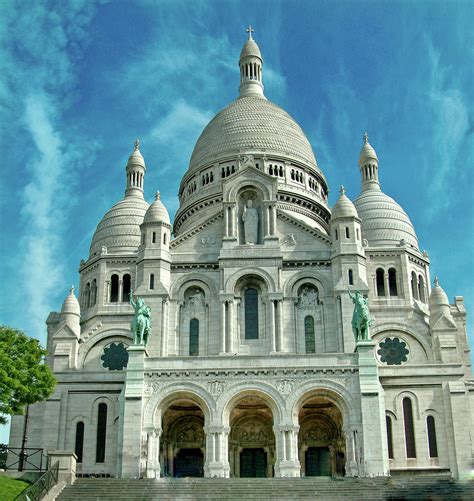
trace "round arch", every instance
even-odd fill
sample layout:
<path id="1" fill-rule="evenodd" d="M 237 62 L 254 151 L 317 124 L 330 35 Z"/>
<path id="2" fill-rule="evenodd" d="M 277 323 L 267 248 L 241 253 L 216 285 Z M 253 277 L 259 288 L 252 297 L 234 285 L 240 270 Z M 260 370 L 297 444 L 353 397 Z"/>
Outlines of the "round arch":
<path id="1" fill-rule="evenodd" d="M 194 286 L 202 288 L 207 298 L 217 297 L 217 288 L 214 282 L 210 278 L 210 277 L 200 273 L 196 272 L 184 275 L 173 283 L 170 289 L 170 299 L 184 300 L 184 292 L 190 287 Z"/>
<path id="2" fill-rule="evenodd" d="M 267 383 L 259 382 L 241 382 L 231 386 L 227 389 L 226 394 L 232 393 L 231 398 L 225 398 L 224 395 L 217 401 L 216 411 L 216 415 L 222 418 L 222 422 L 225 426 L 229 426 L 229 418 L 232 410 L 240 399 L 250 395 L 261 398 L 268 406 L 272 413 L 274 425 L 278 425 L 282 422 L 285 411 L 285 402 L 277 390 Z"/>
<path id="3" fill-rule="evenodd" d="M 272 199 L 272 193 L 270 187 L 266 185 L 258 179 L 252 179 L 250 182 L 248 178 L 244 178 L 236 181 L 230 188 L 227 194 L 225 201 L 231 202 L 235 202 L 238 198 L 240 192 L 246 189 L 250 189 L 257 190 L 261 192 L 263 196 L 263 200 L 268 200 Z"/>
<path id="4" fill-rule="evenodd" d="M 305 401 L 310 399 L 316 396 L 325 398 L 334 404 L 340 411 L 344 422 L 344 426 L 357 424 L 360 420 L 360 414 L 355 412 L 359 407 L 350 393 L 346 388 L 339 383 L 328 380 L 322 380 L 318 381 L 309 381 L 299 386 L 294 393 L 290 396 L 287 404 L 293 425 L 298 425 L 299 412 Z"/>
<path id="5" fill-rule="evenodd" d="M 102 331 L 98 333 L 94 333 L 93 336 L 84 336 L 84 342 L 79 345 L 78 356 L 78 362 L 77 360 L 78 367 L 83 367 L 85 361 L 89 352 L 98 344 L 102 342 L 104 339 L 111 338 L 122 338 L 130 343 L 132 342 L 132 336 L 131 331 L 126 329 L 120 328 L 115 328 Z"/>
<path id="6" fill-rule="evenodd" d="M 225 284 L 225 292 L 233 294 L 238 281 L 247 275 L 254 275 L 262 279 L 265 283 L 267 287 L 269 293 L 277 292 L 275 283 L 272 276 L 265 270 L 260 269 L 256 268 L 245 268 L 237 271 L 232 275 L 228 278 Z"/>
<path id="7" fill-rule="evenodd" d="M 205 390 L 196 384 L 188 383 L 185 385 L 172 385 L 157 393 L 152 396 L 145 406 L 143 426 L 148 429 L 157 428 L 161 428 L 161 420 L 163 413 L 171 404 L 175 400 L 186 398 L 192 401 L 201 408 L 204 414 L 206 425 L 211 423 L 215 407 L 212 396 Z"/>
<path id="8" fill-rule="evenodd" d="M 331 287 L 328 279 L 321 274 L 313 271 L 302 270 L 296 273 L 289 278 L 288 278 L 283 287 L 285 297 L 290 297 L 295 296 L 296 298 L 298 288 L 306 281 L 315 285 L 316 285 L 320 293 L 320 297 L 328 297 L 330 294 Z"/>

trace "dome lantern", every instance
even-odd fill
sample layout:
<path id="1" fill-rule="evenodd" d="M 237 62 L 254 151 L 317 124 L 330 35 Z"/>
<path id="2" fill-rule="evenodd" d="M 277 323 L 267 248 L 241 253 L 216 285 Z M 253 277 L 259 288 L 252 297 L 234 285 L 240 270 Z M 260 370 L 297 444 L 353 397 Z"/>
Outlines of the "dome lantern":
<path id="1" fill-rule="evenodd" d="M 140 143 L 139 139 L 136 139 L 133 151 L 128 160 L 126 168 L 126 188 L 125 195 L 126 197 L 133 196 L 137 196 L 143 198 L 144 177 L 146 169 L 145 161 L 139 149 Z"/>
<path id="2" fill-rule="evenodd" d="M 241 51 L 239 63 L 240 71 L 240 97 L 251 96 L 265 98 L 263 92 L 263 75 L 262 71 L 263 65 L 263 60 L 258 46 L 252 37 L 252 34 L 254 30 L 250 25 L 246 30 L 248 34 L 248 38 Z"/>
<path id="3" fill-rule="evenodd" d="M 369 142 L 368 134 L 365 131 L 363 137 L 364 142 L 359 157 L 359 166 L 362 177 L 362 191 L 373 189 L 380 190 L 380 185 L 378 177 L 378 158 L 374 149 Z"/>

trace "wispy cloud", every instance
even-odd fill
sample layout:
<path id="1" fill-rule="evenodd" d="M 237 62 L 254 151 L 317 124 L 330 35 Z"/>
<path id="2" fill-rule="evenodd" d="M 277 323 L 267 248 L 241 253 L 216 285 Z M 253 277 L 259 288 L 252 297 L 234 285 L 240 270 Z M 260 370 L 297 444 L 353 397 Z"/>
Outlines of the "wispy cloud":
<path id="1" fill-rule="evenodd" d="M 9 149 L 7 156 L 9 163 L 16 165 L 16 182 L 19 191 L 21 222 L 10 231 L 8 236 L 17 249 L 11 258 L 16 273 L 8 275 L 9 287 L 28 307 L 28 314 L 20 318 L 10 315 L 17 322 L 16 326 L 45 341 L 44 321 L 49 311 L 57 308 L 57 299 L 66 293 L 67 284 L 63 283 L 64 266 L 68 251 L 64 238 L 67 221 L 75 202 L 74 189 L 77 182 L 77 165 L 85 165 L 93 159 L 93 144 L 83 145 L 81 136 L 71 124 L 67 124 L 64 115 L 76 97 L 76 59 L 87 41 L 86 29 L 95 14 L 95 1 L 77 0 L 73 2 L 10 2 L 2 8 L 5 29 L 0 32 L 2 39 L 1 69 L 4 83 L 0 90 L 2 105 L 2 123 L 5 140 L 16 144 L 20 141 L 26 146 L 20 149 Z M 8 191 L 3 199 L 7 205 L 15 202 L 10 198 L 19 194 Z"/>

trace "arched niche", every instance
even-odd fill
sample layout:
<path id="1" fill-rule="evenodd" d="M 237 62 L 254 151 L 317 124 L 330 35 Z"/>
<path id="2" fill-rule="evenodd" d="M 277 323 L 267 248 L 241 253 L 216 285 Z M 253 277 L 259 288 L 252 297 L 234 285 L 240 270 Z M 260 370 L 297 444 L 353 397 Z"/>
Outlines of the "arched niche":
<path id="1" fill-rule="evenodd" d="M 267 223 L 267 217 L 263 201 L 263 195 L 261 191 L 251 186 L 246 186 L 239 191 L 237 198 L 237 237 L 239 245 L 256 245 L 263 244 L 263 240 L 265 235 L 265 227 Z"/>

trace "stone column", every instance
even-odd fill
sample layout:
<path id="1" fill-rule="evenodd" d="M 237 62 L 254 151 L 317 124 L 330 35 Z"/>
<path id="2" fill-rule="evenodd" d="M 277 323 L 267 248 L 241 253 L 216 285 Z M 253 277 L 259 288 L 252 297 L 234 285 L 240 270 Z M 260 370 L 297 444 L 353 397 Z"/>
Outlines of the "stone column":
<path id="1" fill-rule="evenodd" d="M 111 302 L 110 301 L 110 281 L 106 281 L 106 285 L 105 290 L 106 298 L 104 302 L 107 303 Z"/>
<path id="2" fill-rule="evenodd" d="M 228 352 L 231 353 L 234 351 L 234 304 L 232 300 L 231 299 L 228 303 L 228 345 L 227 343 L 228 348 Z"/>
<path id="3" fill-rule="evenodd" d="M 379 381 L 377 364 L 375 359 L 374 350 L 375 343 L 371 340 L 358 342 L 355 349 L 359 356 L 359 380 L 361 395 L 362 438 L 360 437 L 362 449 L 362 457 L 358 459 L 362 467 L 361 476 L 389 476 L 389 469 L 385 417 L 384 391 Z"/>
<path id="4" fill-rule="evenodd" d="M 162 299 L 162 311 L 161 334 L 161 356 L 163 357 L 167 356 L 167 345 L 168 323 L 168 303 L 167 299 Z"/>
<path id="5" fill-rule="evenodd" d="M 229 478 L 230 472 L 230 467 L 228 459 L 228 435 L 231 428 L 218 425 L 216 426 L 209 426 L 204 428 L 206 435 L 206 449 L 209 448 L 209 452 L 206 452 L 205 476 L 213 478 Z"/>
<path id="6" fill-rule="evenodd" d="M 147 455 L 146 478 L 160 478 L 161 471 L 159 457 L 160 442 L 161 428 L 156 428 L 147 433 Z"/>
<path id="7" fill-rule="evenodd" d="M 221 353 L 219 354 L 225 354 L 226 352 L 226 301 L 222 301 L 221 304 Z"/>
<path id="8" fill-rule="evenodd" d="M 343 428 L 346 440 L 346 452 L 345 450 L 346 461 L 345 468 L 346 472 L 346 476 L 351 477 L 355 477 L 359 476 L 359 471 L 357 457 L 356 452 L 357 444 L 356 442 L 357 430 L 355 427 L 347 426 Z"/>
<path id="9" fill-rule="evenodd" d="M 298 435 L 299 427 L 292 424 L 288 424 L 286 425 L 274 426 L 274 430 L 276 441 L 276 451 L 275 476 L 282 477 L 300 477 L 300 463 L 298 457 Z"/>
<path id="10" fill-rule="evenodd" d="M 270 313 L 270 353 L 274 354 L 276 351 L 276 320 L 275 307 L 275 303 L 274 299 L 269 301 Z"/>
<path id="11" fill-rule="evenodd" d="M 279 300 L 275 302 L 275 303 L 277 307 L 277 331 L 276 350 L 279 352 L 283 351 L 283 301 L 284 300 L 280 299 Z"/>
<path id="12" fill-rule="evenodd" d="M 121 278 L 119 281 L 119 287 L 118 302 L 121 303 L 123 302 L 123 281 Z"/>
<path id="13" fill-rule="evenodd" d="M 271 219 L 272 223 L 271 236 L 275 236 L 276 234 L 277 219 L 276 216 L 276 207 L 277 206 L 273 205 L 271 207 Z"/>
<path id="14" fill-rule="evenodd" d="M 149 357 L 145 347 L 133 345 L 127 348 L 129 355 L 129 360 L 126 373 L 124 392 L 123 426 L 122 449 L 122 465 L 121 476 L 125 478 L 139 478 L 141 474 L 140 470 L 141 450 L 141 428 L 143 408 L 144 371 L 145 358 Z"/>

